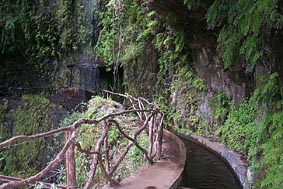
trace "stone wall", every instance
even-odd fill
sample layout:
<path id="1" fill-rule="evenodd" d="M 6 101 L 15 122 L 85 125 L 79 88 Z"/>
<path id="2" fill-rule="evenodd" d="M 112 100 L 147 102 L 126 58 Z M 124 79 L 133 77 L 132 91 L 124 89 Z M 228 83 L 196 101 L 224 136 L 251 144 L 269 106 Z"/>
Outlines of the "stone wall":
<path id="1" fill-rule="evenodd" d="M 253 77 L 253 73 L 246 72 L 244 68 L 241 63 L 236 64 L 231 70 L 224 70 L 223 63 L 217 54 L 216 50 L 211 47 L 200 47 L 194 51 L 193 60 L 194 61 L 193 68 L 194 75 L 195 79 L 200 79 L 204 81 L 205 87 L 201 92 L 197 92 L 195 96 L 195 100 L 194 104 L 184 103 L 183 100 L 187 98 L 188 93 L 182 93 L 183 89 L 187 82 L 188 81 L 184 81 L 184 85 L 179 85 L 180 87 L 171 92 L 171 96 L 172 104 L 173 108 L 181 114 L 181 121 L 179 125 L 188 124 L 187 120 L 189 116 L 193 115 L 200 118 L 208 125 L 218 125 L 225 120 L 225 116 L 218 120 L 215 120 L 214 115 L 214 111 L 213 107 L 212 102 L 216 100 L 219 94 L 223 94 L 233 101 L 236 106 L 238 106 L 242 98 L 249 97 L 254 85 Z M 196 106 L 196 111 L 190 113 L 190 109 L 192 105 Z"/>

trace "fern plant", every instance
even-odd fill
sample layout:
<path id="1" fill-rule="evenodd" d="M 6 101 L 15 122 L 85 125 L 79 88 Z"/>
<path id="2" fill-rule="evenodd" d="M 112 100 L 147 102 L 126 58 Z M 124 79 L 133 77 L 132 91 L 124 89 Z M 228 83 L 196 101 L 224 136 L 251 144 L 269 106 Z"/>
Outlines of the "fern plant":
<path id="1" fill-rule="evenodd" d="M 238 108 L 232 103 L 230 105 L 230 111 L 228 115 L 227 119 L 224 124 L 220 129 L 220 133 L 222 141 L 229 147 L 234 149 L 239 152 L 245 155 L 251 160 L 255 154 L 249 153 L 254 151 L 253 149 L 257 147 L 257 144 L 259 132 L 259 128 L 255 121 L 257 114 L 256 108 L 256 104 L 254 104 L 250 101 L 246 100 L 243 100 Z"/>
<path id="2" fill-rule="evenodd" d="M 263 152 L 262 158 L 259 163 L 260 163 L 259 168 L 260 171 L 264 170 L 265 172 L 260 187 L 265 189 L 269 188 L 276 189 L 282 188 L 283 186 L 282 174 L 283 170 L 283 151 L 282 147 L 283 139 L 283 111 L 279 111 L 271 115 L 266 115 L 266 117 L 262 124 L 263 132 L 270 136 L 262 138 L 264 142 L 261 146 L 262 154 Z"/>
<path id="3" fill-rule="evenodd" d="M 207 21 L 210 28 L 214 28 L 222 26 L 218 39 L 219 43 L 220 55 L 224 61 L 225 68 L 231 67 L 237 61 L 239 57 L 244 56 L 250 67 L 252 67 L 265 56 L 270 57 L 270 43 L 271 39 L 269 35 L 272 30 L 281 30 L 283 22 L 283 17 L 278 8 L 280 5 L 280 0 L 259 0 L 255 1 L 235 0 L 228 3 L 225 1 L 215 1 L 210 7 L 207 12 Z"/>

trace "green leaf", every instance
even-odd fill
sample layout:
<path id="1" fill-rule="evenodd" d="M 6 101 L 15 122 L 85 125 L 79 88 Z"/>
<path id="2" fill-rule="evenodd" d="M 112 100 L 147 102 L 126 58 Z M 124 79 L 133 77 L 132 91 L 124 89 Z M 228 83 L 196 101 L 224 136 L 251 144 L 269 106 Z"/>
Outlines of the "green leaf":
<path id="1" fill-rule="evenodd" d="M 190 10 L 192 10 L 193 3 L 191 2 L 187 2 L 187 8 Z"/>
<path id="2" fill-rule="evenodd" d="M 148 17 L 152 17 L 152 16 L 156 15 L 156 11 L 150 11 L 147 15 Z"/>

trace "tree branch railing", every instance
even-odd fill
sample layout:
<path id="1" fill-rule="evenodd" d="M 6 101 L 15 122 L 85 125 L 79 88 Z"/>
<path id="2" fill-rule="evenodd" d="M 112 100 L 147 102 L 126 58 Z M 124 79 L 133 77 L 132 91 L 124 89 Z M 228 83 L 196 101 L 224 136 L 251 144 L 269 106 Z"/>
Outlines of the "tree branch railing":
<path id="1" fill-rule="evenodd" d="M 162 144 L 163 124 L 164 115 L 155 103 L 151 103 L 142 97 L 136 98 L 128 94 L 120 94 L 107 91 L 102 92 L 112 95 L 118 95 L 130 101 L 130 108 L 119 112 L 110 113 L 97 119 L 79 119 L 72 124 L 65 127 L 56 129 L 46 132 L 29 136 L 16 136 L 0 143 L 0 149 L 6 148 L 16 143 L 30 141 L 46 137 L 50 137 L 59 133 L 69 133 L 64 146 L 54 159 L 42 170 L 36 174 L 26 179 L 14 178 L 9 180 L 7 176 L 0 175 L 0 180 L 7 182 L 1 185 L 0 184 L 0 189 L 6 189 L 24 186 L 27 185 L 33 185 L 55 168 L 62 162 L 64 158 L 76 158 L 74 157 L 66 157 L 66 153 L 68 150 L 72 150 L 75 148 L 80 152 L 92 156 L 92 161 L 89 170 L 88 177 L 83 188 L 87 189 L 92 188 L 95 175 L 98 165 L 103 175 L 110 185 L 119 185 L 119 182 L 114 179 L 113 176 L 115 172 L 128 153 L 132 146 L 136 146 L 142 153 L 150 164 L 161 159 Z M 93 124 L 95 125 L 102 124 L 103 133 L 97 141 L 94 151 L 82 149 L 81 145 L 76 139 L 78 135 L 78 128 L 83 126 L 85 124 Z M 108 133 L 111 127 L 116 127 L 123 137 L 129 141 L 123 152 L 118 157 L 116 162 L 110 163 L 108 137 Z M 122 127 L 115 117 L 131 113 L 135 113 L 143 124 L 134 132 L 133 137 L 123 131 Z M 143 131 L 147 130 L 148 136 L 148 150 L 144 149 L 138 142 L 138 138 Z M 76 181 L 67 181 L 67 187 L 60 185 L 59 188 L 75 188 L 78 186 L 69 186 L 72 185 L 76 185 Z"/>

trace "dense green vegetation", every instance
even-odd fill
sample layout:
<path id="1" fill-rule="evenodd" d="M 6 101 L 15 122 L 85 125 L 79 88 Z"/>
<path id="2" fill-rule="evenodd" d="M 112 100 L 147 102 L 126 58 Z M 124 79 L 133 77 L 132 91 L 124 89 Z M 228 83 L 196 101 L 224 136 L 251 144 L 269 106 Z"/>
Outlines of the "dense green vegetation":
<path id="1" fill-rule="evenodd" d="M 247 100 L 243 100 L 238 108 L 231 104 L 228 117 L 220 131 L 222 141 L 230 147 L 247 156 L 252 166 L 251 168 L 255 171 L 256 175 L 255 182 L 257 188 L 282 188 L 282 179 L 280 175 L 282 174 L 282 151 L 280 145 L 283 139 L 282 134 L 282 119 L 283 121 L 282 112 L 282 100 L 278 101 L 274 101 L 275 95 L 279 93 L 277 82 L 276 80 L 277 74 L 273 74 L 269 76 L 264 76 L 265 84 L 262 89 L 257 88 L 251 98 Z"/>
<path id="2" fill-rule="evenodd" d="M 272 44 L 273 36 L 282 31 L 282 5 L 279 1 L 259 0 L 254 3 L 240 0 L 228 2 L 217 0 L 205 6 L 200 1 L 182 1 L 188 10 L 187 14 L 193 14 L 191 20 L 186 20 L 179 18 L 177 12 L 160 6 L 159 1 L 152 4 L 123 0 L 125 1 L 110 1 L 105 4 L 106 14 L 101 14 L 102 31 L 96 47 L 101 56 L 105 57 L 108 63 L 115 66 L 119 63 L 124 66 L 127 91 L 141 95 L 155 96 L 160 105 L 167 114 L 167 120 L 179 130 L 181 117 L 184 112 L 188 114 L 186 124 L 188 129 L 203 135 L 218 137 L 231 148 L 241 153 L 247 157 L 256 176 L 255 183 L 255 188 L 282 188 L 283 182 L 281 177 L 282 167 L 282 151 L 279 145 L 282 141 L 282 96 L 280 82 L 282 75 L 277 68 L 280 63 L 275 52 L 277 47 Z M 217 47 L 224 64 L 226 70 L 233 69 L 235 64 L 240 64 L 246 74 L 254 73 L 256 84 L 250 97 L 243 99 L 239 105 L 235 105 L 229 96 L 220 93 L 211 104 L 214 110 L 214 120 L 220 124 L 219 129 L 206 124 L 199 117 L 194 114 L 199 95 L 206 87 L 194 74 L 193 50 L 186 44 L 198 39 L 201 44 L 202 38 L 196 33 L 200 26 L 205 26 L 202 19 L 195 12 L 206 7 L 207 26 L 218 39 Z M 178 96 L 180 102 L 189 105 L 190 110 L 182 109 L 172 109 L 172 99 L 168 98 L 174 91 L 183 94 Z M 257 70 L 262 64 L 271 75 L 263 74 Z M 197 30 L 188 26 L 198 25 Z M 152 55 L 147 54 L 149 48 Z M 155 89 L 149 91 L 148 86 Z M 175 3 L 183 4 L 181 0 Z M 212 40 L 208 36 L 205 40 Z M 145 56 L 152 58 L 145 60 Z M 189 38 L 193 32 L 193 38 Z M 142 71 L 136 71 L 139 67 Z M 157 79 L 152 81 L 152 77 Z"/>
<path id="3" fill-rule="evenodd" d="M 119 0 L 100 1 L 98 13 L 100 33 L 97 44 L 90 36 L 93 28 L 86 25 L 91 19 L 90 12 L 82 1 L 32 1 L 25 0 L 21 1 L 0 1 L 0 8 L 1 16 L 0 23 L 1 40 L 0 47 L 1 63 L 0 80 L 4 81 L 22 73 L 29 73 L 30 69 L 34 78 L 53 81 L 52 85 L 58 85 L 58 71 L 88 47 L 96 45 L 86 53 L 95 53 L 111 68 L 116 72 L 120 66 L 124 68 L 124 85 L 127 92 L 136 96 L 142 96 L 156 101 L 166 114 L 166 126 L 181 132 L 193 132 L 204 135 L 217 138 L 231 148 L 246 156 L 255 174 L 255 188 L 279 189 L 283 187 L 282 173 L 283 169 L 283 152 L 280 145 L 283 141 L 283 83 L 281 50 L 283 25 L 283 6 L 281 0 L 258 0 L 254 1 L 240 0 L 227 1 L 223 0 L 177 0 L 172 4 L 168 1 L 157 0 L 153 1 L 127 0 Z M 237 66 L 244 75 L 248 75 L 253 78 L 244 84 L 252 85 L 249 94 L 242 98 L 239 104 L 235 103 L 232 97 L 222 91 L 212 97 L 209 104 L 212 109 L 214 124 L 208 124 L 197 114 L 199 102 L 208 91 L 210 86 L 197 76 L 196 64 L 199 50 L 207 47 L 216 49 L 219 56 L 223 60 L 222 64 L 224 72 L 235 71 Z M 31 82 L 20 77 L 10 81 L 15 86 L 32 86 Z M 0 118 L 4 119 L 7 114 L 1 113 Z M 1 110 L 5 111 L 5 104 Z"/>
<path id="4" fill-rule="evenodd" d="M 82 50 L 82 48 L 91 44 L 91 38 L 92 28 L 90 24 L 88 26 L 84 23 L 91 23 L 91 12 L 87 6 L 82 2 L 78 2 L 66 0 L 56 1 L 45 1 L 47 0 L 36 1 L 30 0 L 16 1 L 9 0 L 0 2 L 0 11 L 1 15 L 0 24 L 0 31 L 1 35 L 0 42 L 0 49 L 1 65 L 0 78 L 1 82 L 6 83 L 11 88 L 19 87 L 26 88 L 43 88 L 46 92 L 54 90 L 59 85 L 64 85 L 64 78 L 59 76 L 60 72 L 64 71 L 65 66 L 73 62 L 71 55 Z M 27 74 L 31 77 L 26 77 Z"/>
<path id="5" fill-rule="evenodd" d="M 220 28 L 218 40 L 219 42 L 220 55 L 223 59 L 225 68 L 230 69 L 233 65 L 245 60 L 243 65 L 247 72 L 253 72 L 257 64 L 266 64 L 270 66 L 267 70 L 271 73 L 267 75 L 259 72 L 255 72 L 257 84 L 251 98 L 243 100 L 238 108 L 231 104 L 228 117 L 221 129 L 222 139 L 228 146 L 246 155 L 249 159 L 256 174 L 255 183 L 256 188 L 283 188 L 282 170 L 282 149 L 278 144 L 282 143 L 283 137 L 282 123 L 283 119 L 282 114 L 282 86 L 280 80 L 282 77 L 282 72 L 278 72 L 277 65 L 283 63 L 276 57 L 279 46 L 274 45 L 272 41 L 276 38 L 278 40 L 277 34 L 282 32 L 283 17 L 282 12 L 282 2 L 275 0 L 259 0 L 254 2 L 237 0 L 227 4 L 225 1 L 215 1 L 208 11 L 207 18 L 210 28 Z"/>
<path id="6" fill-rule="evenodd" d="M 236 63 L 240 58 L 244 58 L 247 62 L 247 69 L 254 66 L 256 63 L 261 62 L 265 58 L 269 59 L 272 52 L 271 43 L 272 33 L 281 31 L 283 21 L 282 8 L 282 3 L 278 0 L 260 0 L 254 1 L 235 0 L 228 3 L 221 0 L 216 0 L 210 7 L 207 14 L 207 20 L 210 28 L 221 27 L 218 40 L 219 41 L 220 55 L 224 61 L 225 69 Z"/>

